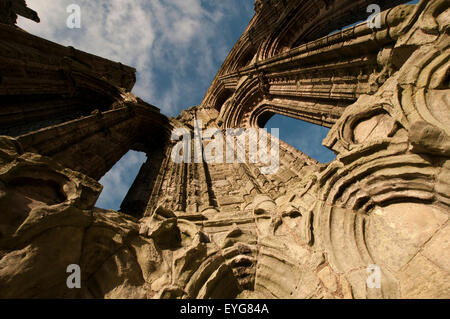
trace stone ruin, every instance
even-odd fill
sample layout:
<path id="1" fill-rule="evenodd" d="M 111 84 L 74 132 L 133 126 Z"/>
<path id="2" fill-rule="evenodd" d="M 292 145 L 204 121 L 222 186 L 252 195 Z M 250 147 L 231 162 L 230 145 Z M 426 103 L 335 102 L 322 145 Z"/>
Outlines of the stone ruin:
<path id="1" fill-rule="evenodd" d="M 449 98 L 450 40 L 450 2 L 443 0 L 422 0 L 416 5 L 402 5 L 406 1 L 378 0 L 381 9 L 379 29 L 361 23 L 334 33 L 329 33 L 367 17 L 366 8 L 373 0 L 256 0 L 254 17 L 223 63 L 200 105 L 183 111 L 176 119 L 168 117 L 131 93 L 136 77 L 134 68 L 36 37 L 15 26 L 17 15 L 39 21 L 38 15 L 21 0 L 0 0 L 0 298 L 450 298 L 450 102 Z M 323 144 L 337 154 L 336 160 L 323 165 L 280 140 L 279 145 L 279 169 L 274 175 L 261 174 L 261 163 L 210 163 L 205 161 L 175 164 L 170 155 L 176 144 L 171 137 L 173 130 L 183 128 L 193 134 L 195 120 L 202 120 L 201 130 L 214 128 L 223 133 L 232 128 L 262 128 L 275 112 L 331 129 Z M 118 212 L 94 207 L 102 188 L 98 181 L 129 150 L 143 151 L 148 155 Z M 81 289 L 68 289 L 66 268 L 73 263 L 81 268 Z M 369 284 L 370 269 L 379 269 L 380 284 L 374 287 Z"/>

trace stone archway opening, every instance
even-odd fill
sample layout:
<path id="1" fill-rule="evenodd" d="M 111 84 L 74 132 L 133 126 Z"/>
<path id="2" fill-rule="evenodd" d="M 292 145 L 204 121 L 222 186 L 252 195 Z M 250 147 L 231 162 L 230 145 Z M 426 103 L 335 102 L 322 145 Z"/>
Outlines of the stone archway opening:
<path id="1" fill-rule="evenodd" d="M 321 163 L 327 163 L 334 160 L 337 156 L 330 150 L 321 144 L 330 130 L 325 127 L 283 115 L 267 112 L 261 115 L 262 118 L 259 122 L 260 124 L 265 123 L 261 126 L 267 129 L 278 128 L 279 130 L 279 138 L 307 155 L 315 159 Z"/>
<path id="2" fill-rule="evenodd" d="M 103 185 L 103 189 L 96 204 L 96 207 L 107 209 L 119 210 L 122 202 L 133 184 L 143 164 L 146 162 L 147 158 L 146 153 L 130 150 L 99 180 L 99 183 Z"/>

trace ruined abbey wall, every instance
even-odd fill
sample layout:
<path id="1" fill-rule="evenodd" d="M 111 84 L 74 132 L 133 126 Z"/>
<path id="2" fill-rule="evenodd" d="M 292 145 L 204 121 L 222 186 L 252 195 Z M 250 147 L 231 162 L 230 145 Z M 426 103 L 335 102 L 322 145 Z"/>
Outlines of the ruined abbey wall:
<path id="1" fill-rule="evenodd" d="M 0 298 L 64 297 L 99 298 L 450 298 L 449 228 L 450 196 L 449 6 L 446 0 L 422 0 L 416 5 L 401 5 L 402 1 L 377 1 L 383 10 L 378 28 L 364 23 L 329 34 L 366 17 L 369 0 L 256 0 L 253 19 L 222 65 L 200 105 L 185 110 L 176 118 L 168 118 L 130 92 L 135 82 L 135 69 L 33 36 L 14 26 L 17 14 L 39 21 L 36 13 L 14 0 L 0 0 L 0 219 Z M 270 145 L 277 145 L 277 171 L 264 173 L 267 162 L 244 160 L 209 162 L 204 157 L 212 140 L 195 140 L 196 133 L 217 132 L 248 158 L 253 154 L 250 143 L 239 143 L 238 135 L 251 130 L 260 136 L 267 120 L 276 113 L 331 128 L 323 144 L 336 153 L 336 160 L 323 165 L 269 134 Z M 146 152 L 147 158 L 118 212 L 94 207 L 102 188 L 98 181 L 130 149 Z M 192 151 L 188 161 L 175 162 L 173 155 L 179 141 L 171 137 L 177 129 L 192 138 L 189 149 L 200 151 L 200 161 Z M 80 265 L 82 282 L 80 290 L 66 287 L 67 265 Z M 367 279 L 374 267 L 380 270 L 381 286 L 371 287 Z"/>

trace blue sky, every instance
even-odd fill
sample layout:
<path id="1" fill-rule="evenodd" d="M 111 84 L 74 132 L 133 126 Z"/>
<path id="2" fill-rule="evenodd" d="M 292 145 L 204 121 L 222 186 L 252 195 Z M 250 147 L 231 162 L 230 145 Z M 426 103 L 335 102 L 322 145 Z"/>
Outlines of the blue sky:
<path id="1" fill-rule="evenodd" d="M 18 19 L 18 25 L 29 32 L 47 39 L 135 67 L 137 71 L 137 82 L 132 92 L 146 101 L 160 108 L 162 113 L 169 116 L 177 116 L 181 110 L 199 104 L 228 53 L 247 26 L 253 15 L 254 0 L 91 0 L 27 0 L 28 6 L 38 12 L 41 19 L 39 24 L 22 18 Z M 332 152 L 320 145 L 329 129 L 277 115 L 267 122 L 266 128 L 280 128 L 280 138 L 321 162 L 331 161 L 334 157 Z M 129 151 L 100 181 L 104 189 L 97 203 L 98 207 L 118 210 L 121 202 L 146 158 L 145 154 Z M 65 9 L 71 4 L 78 4 L 81 9 L 81 29 L 67 29 L 66 22 L 69 15 Z"/>
<path id="2" fill-rule="evenodd" d="M 304 153 L 322 163 L 326 163 L 334 160 L 335 154 L 321 144 L 323 140 L 329 132 L 327 128 L 281 115 L 275 114 L 267 123 L 265 127 L 270 132 L 270 128 L 279 128 L 279 138 L 300 150 Z"/>

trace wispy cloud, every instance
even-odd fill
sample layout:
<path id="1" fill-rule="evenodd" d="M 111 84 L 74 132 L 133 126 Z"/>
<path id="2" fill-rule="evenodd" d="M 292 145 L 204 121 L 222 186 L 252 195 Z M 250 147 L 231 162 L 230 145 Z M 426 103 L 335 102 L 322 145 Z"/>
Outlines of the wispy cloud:
<path id="1" fill-rule="evenodd" d="M 41 21 L 40 25 L 19 17 L 19 26 L 31 33 L 65 45 L 70 45 L 81 50 L 132 66 L 138 70 L 137 83 L 133 92 L 148 102 L 159 107 L 165 115 L 175 116 L 183 109 L 199 103 L 226 55 L 251 19 L 253 0 L 229 0 L 225 1 L 197 0 L 99 0 L 95 1 L 85 0 L 61 0 L 57 1 L 39 0 L 28 0 L 28 5 L 39 13 Z M 66 21 L 69 15 L 65 9 L 72 3 L 80 5 L 81 11 L 81 29 L 70 29 L 66 27 Z"/>

